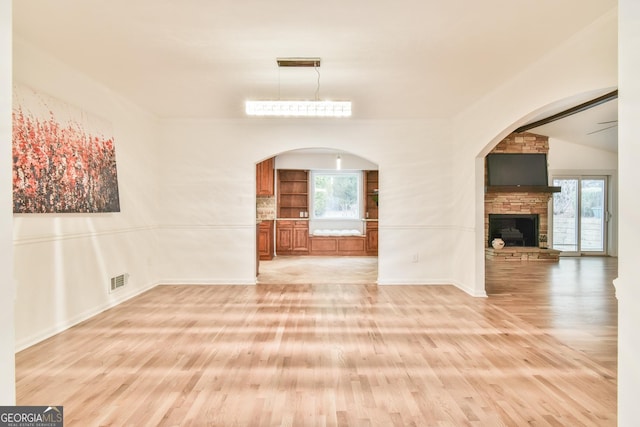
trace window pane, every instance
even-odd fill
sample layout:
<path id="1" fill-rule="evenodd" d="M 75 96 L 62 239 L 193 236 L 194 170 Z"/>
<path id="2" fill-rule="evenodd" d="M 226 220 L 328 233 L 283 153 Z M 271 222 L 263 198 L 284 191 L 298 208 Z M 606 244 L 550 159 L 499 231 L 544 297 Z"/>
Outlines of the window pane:
<path id="1" fill-rule="evenodd" d="M 561 192 L 553 194 L 553 238 L 552 247 L 555 249 L 570 252 L 578 251 L 578 179 L 566 178 L 568 179 L 553 179 L 553 186 L 561 186 Z"/>
<path id="2" fill-rule="evenodd" d="M 315 173 L 313 181 L 314 186 L 313 197 L 313 212 L 314 218 L 321 219 L 355 219 L 359 218 L 359 174 L 355 173 Z"/>
<path id="3" fill-rule="evenodd" d="M 604 202 L 605 188 L 605 180 L 601 178 L 583 179 L 581 189 L 581 250 L 587 252 L 604 252 L 605 206 Z"/>

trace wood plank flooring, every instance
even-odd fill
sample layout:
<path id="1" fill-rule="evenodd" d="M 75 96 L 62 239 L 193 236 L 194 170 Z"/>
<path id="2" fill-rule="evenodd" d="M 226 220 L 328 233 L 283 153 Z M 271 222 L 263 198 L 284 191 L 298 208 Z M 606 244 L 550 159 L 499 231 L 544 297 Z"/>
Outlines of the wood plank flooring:
<path id="1" fill-rule="evenodd" d="M 492 304 L 503 308 L 534 326 L 540 331 L 550 334 L 571 347 L 586 353 L 599 363 L 612 370 L 617 369 L 617 303 L 613 281 L 617 276 L 617 258 L 603 257 L 584 257 L 580 258 L 562 258 L 559 263 L 522 262 L 506 263 L 486 262 L 486 290 Z"/>
<path id="2" fill-rule="evenodd" d="M 345 284 L 375 284 L 378 276 L 378 257 L 371 256 L 361 257 L 350 256 L 346 257 L 306 256 L 284 256 L 280 255 L 269 261 L 261 261 L 258 282 L 262 284 L 330 284 L 334 283 Z"/>
<path id="3" fill-rule="evenodd" d="M 550 264 L 525 265 L 526 277 L 514 278 L 508 271 L 516 266 L 487 266 L 489 298 L 473 298 L 451 286 L 383 286 L 354 284 L 225 286 L 160 286 L 16 355 L 18 404 L 64 404 L 66 426 L 522 426 L 616 426 L 615 334 L 613 292 L 605 282 L 605 276 L 594 278 L 595 270 L 583 277 L 574 264 L 562 262 L 556 271 Z M 569 298 L 570 291 L 578 294 L 584 278 L 594 298 L 592 305 Z M 586 329 L 574 343 L 564 340 L 566 331 Z M 580 312 L 599 311 L 582 323 Z M 607 344 L 600 348 L 585 343 L 602 340 Z M 579 305 L 576 315 L 566 317 L 566 311 Z"/>

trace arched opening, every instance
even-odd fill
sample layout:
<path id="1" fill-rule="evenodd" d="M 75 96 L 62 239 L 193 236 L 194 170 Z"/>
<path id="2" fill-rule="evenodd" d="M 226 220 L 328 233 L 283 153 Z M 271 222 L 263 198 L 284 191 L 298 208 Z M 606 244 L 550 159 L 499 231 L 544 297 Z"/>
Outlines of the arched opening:
<path id="1" fill-rule="evenodd" d="M 541 123 L 517 133 L 528 123 L 534 123 L 586 102 L 612 90 L 608 88 L 567 98 L 533 112 L 508 129 L 486 146 L 476 160 L 476 184 L 477 206 L 483 206 L 476 214 L 478 263 L 477 276 L 481 277 L 485 292 L 497 305 L 508 299 L 512 309 L 515 305 L 520 309 L 519 316 L 536 326 L 547 327 L 550 333 L 569 346 L 585 352 L 607 368 L 613 368 L 611 355 L 616 353 L 616 340 L 617 303 L 611 283 L 617 274 L 617 259 L 607 255 L 617 255 L 617 135 L 613 123 L 617 123 L 617 110 L 610 105 L 596 104 L 590 108 L 554 121 L 553 125 Z M 492 189 L 486 160 L 493 153 L 508 153 L 515 155 L 543 152 L 546 156 L 547 187 L 555 190 L 516 187 L 516 182 L 509 188 Z M 605 190 L 611 198 L 602 198 L 601 210 L 580 208 L 579 200 L 571 213 L 559 203 L 572 192 L 562 188 L 568 179 L 554 179 L 562 176 L 587 176 L 592 182 L 598 176 L 607 177 Z M 587 229 L 599 221 L 607 228 L 598 230 L 599 236 L 609 235 L 608 243 L 586 235 L 581 238 L 585 247 L 594 247 L 596 239 L 604 248 L 586 259 L 563 257 L 566 245 L 564 228 L 570 219 Z M 536 226 L 533 244 L 527 245 L 523 236 L 525 225 L 514 217 L 535 217 Z M 493 237 L 501 237 L 505 246 L 495 249 L 491 244 Z M 492 226 L 492 216 L 505 217 L 500 226 Z M 618 103 L 615 97 L 605 102 Z"/>
<path id="2" fill-rule="evenodd" d="M 319 147 L 290 150 L 262 160 L 256 164 L 256 214 L 257 232 L 256 236 L 257 258 L 256 269 L 257 283 L 300 284 L 319 283 L 366 284 L 376 283 L 378 276 L 378 210 L 379 170 L 378 165 L 358 155 L 333 148 Z"/>

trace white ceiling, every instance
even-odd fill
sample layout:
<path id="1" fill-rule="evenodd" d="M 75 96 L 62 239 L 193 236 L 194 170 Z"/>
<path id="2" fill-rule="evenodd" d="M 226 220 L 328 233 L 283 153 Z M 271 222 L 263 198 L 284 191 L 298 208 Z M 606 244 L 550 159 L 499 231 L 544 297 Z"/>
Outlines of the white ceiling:
<path id="1" fill-rule="evenodd" d="M 276 57 L 321 57 L 320 98 L 352 101 L 355 119 L 450 117 L 618 4 L 615 0 L 396 0 L 325 0 L 316 2 L 292 0 L 21 0 L 13 3 L 15 32 L 18 37 L 47 51 L 64 62 L 94 78 L 160 117 L 201 117 L 232 118 L 243 117 L 244 100 L 282 97 L 314 99 L 317 77 L 313 69 L 277 69 Z"/>
<path id="2" fill-rule="evenodd" d="M 529 130 L 529 132 L 549 136 L 553 138 L 612 152 L 618 152 L 618 132 L 617 123 L 618 115 L 617 104 L 617 99 L 615 99 L 562 119 Z"/>

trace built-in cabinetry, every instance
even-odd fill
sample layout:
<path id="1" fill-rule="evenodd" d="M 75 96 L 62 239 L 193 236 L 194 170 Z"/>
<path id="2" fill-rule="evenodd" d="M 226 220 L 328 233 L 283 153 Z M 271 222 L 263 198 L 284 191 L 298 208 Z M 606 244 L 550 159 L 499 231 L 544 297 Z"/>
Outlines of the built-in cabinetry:
<path id="1" fill-rule="evenodd" d="M 279 255 L 306 255 L 309 251 L 309 229 L 307 220 L 276 220 L 276 253 Z"/>
<path id="2" fill-rule="evenodd" d="M 256 217 L 258 222 L 257 229 L 257 239 L 256 243 L 258 260 L 271 260 L 274 255 L 274 235 L 273 235 L 275 211 L 274 209 L 275 205 L 274 200 L 275 196 L 274 189 L 274 174 L 275 158 L 271 158 L 256 164 Z M 271 209 L 267 208 L 271 205 Z"/>
<path id="3" fill-rule="evenodd" d="M 309 199 L 308 188 L 308 170 L 277 170 L 278 182 L 277 201 L 278 219 L 276 223 L 276 254 L 281 255 L 305 255 L 309 253 L 309 232 L 308 213 Z"/>
<path id="4" fill-rule="evenodd" d="M 368 255 L 378 255 L 378 221 L 376 220 L 366 221 L 366 251 Z"/>
<path id="5" fill-rule="evenodd" d="M 368 171 L 364 171 L 365 177 L 365 183 L 366 205 L 365 207 L 366 211 L 366 219 L 378 219 L 378 170 L 370 170 Z"/>
<path id="6" fill-rule="evenodd" d="M 365 177 L 365 184 L 366 204 L 365 209 L 366 215 L 366 249 L 367 255 L 378 255 L 378 196 L 379 183 L 378 179 L 379 175 L 377 170 L 364 171 Z"/>
<path id="7" fill-rule="evenodd" d="M 278 170 L 278 218 L 282 218 L 287 219 L 308 217 L 308 171 L 304 170 Z"/>
<path id="8" fill-rule="evenodd" d="M 256 165 L 256 195 L 261 196 L 274 196 L 274 158 L 270 158 Z"/>
<path id="9" fill-rule="evenodd" d="M 273 232 L 274 224 L 274 220 L 264 220 L 266 221 L 261 221 L 258 227 L 258 255 L 260 260 L 269 260 L 273 259 L 274 250 L 273 246 L 274 246 Z"/>
<path id="10" fill-rule="evenodd" d="M 365 255 L 378 256 L 378 171 L 364 171 L 364 181 L 366 224 L 364 236 L 309 236 L 309 175 L 307 170 L 277 170 L 277 206 L 278 218 L 275 225 L 275 252 L 279 255 L 342 255 L 361 256 Z"/>

